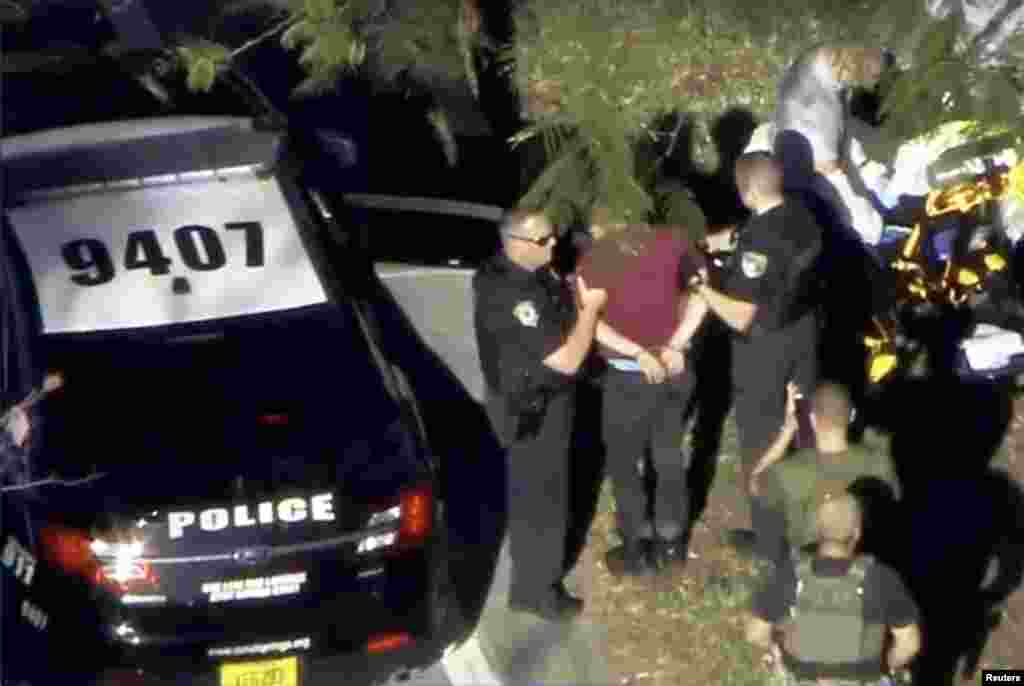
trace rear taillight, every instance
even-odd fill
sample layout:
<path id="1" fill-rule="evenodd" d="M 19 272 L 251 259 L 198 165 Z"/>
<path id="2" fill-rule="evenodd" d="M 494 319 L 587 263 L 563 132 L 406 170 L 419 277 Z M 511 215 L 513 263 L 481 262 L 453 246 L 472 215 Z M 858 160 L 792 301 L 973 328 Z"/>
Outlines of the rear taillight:
<path id="1" fill-rule="evenodd" d="M 388 634 L 372 637 L 367 644 L 367 652 L 372 653 L 380 653 L 395 650 L 411 644 L 412 640 L 411 636 L 406 633 L 398 633 L 394 634 Z"/>
<path id="2" fill-rule="evenodd" d="M 400 496 L 401 516 L 399 534 L 399 545 L 415 545 L 422 544 L 430 535 L 433 523 L 433 493 L 429 485 L 422 485 L 402 491 Z"/>
<path id="3" fill-rule="evenodd" d="M 63 527 L 53 526 L 44 530 L 42 534 L 43 544 L 51 559 L 66 571 L 82 576 L 95 585 L 124 593 L 152 589 L 158 586 L 159 579 L 152 565 L 144 559 L 144 544 L 140 541 L 114 536 L 102 538 L 93 538 L 80 531 Z"/>
<path id="4" fill-rule="evenodd" d="M 49 526 L 42 531 L 40 536 L 44 552 L 47 557 L 64 571 L 84 577 L 93 583 L 101 583 L 101 566 L 91 550 L 92 539 L 83 532 L 59 526 Z"/>
<path id="5" fill-rule="evenodd" d="M 394 552 L 421 546 L 427 541 L 433 529 L 434 504 L 432 488 L 427 483 L 402 490 L 397 503 L 393 500 L 388 504 L 380 504 L 375 507 L 366 523 L 367 528 L 386 527 L 393 529 L 368 535 L 360 541 L 357 549 L 360 554 L 378 550 Z"/>

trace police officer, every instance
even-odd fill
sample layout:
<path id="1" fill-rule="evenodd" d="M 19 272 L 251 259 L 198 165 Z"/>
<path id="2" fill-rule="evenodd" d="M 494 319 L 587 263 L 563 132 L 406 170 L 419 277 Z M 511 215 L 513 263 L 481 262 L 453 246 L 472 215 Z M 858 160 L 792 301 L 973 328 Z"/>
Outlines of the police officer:
<path id="1" fill-rule="evenodd" d="M 771 514 L 762 507 L 749 488 L 751 471 L 770 446 L 784 421 L 787 383 L 791 381 L 806 393 L 815 389 L 817 371 L 817 261 L 821 252 L 822 231 L 808 210 L 796 200 L 784 198 L 781 166 L 765 151 L 744 154 L 736 162 L 735 177 L 741 200 L 755 214 L 739 230 L 731 265 L 722 292 L 710 286 L 702 269 L 690 284 L 711 310 L 733 330 L 732 373 L 736 418 L 754 532 L 764 529 Z M 762 548 L 755 551 L 769 559 L 776 551 Z"/>
<path id="2" fill-rule="evenodd" d="M 555 620 L 579 614 L 583 603 L 567 593 L 563 585 L 569 496 L 568 456 L 573 415 L 575 380 L 591 348 L 599 315 L 608 295 L 601 289 L 588 289 L 582 279 L 576 279 L 575 300 L 572 289 L 549 268 L 557 236 L 550 222 L 541 212 L 518 210 L 508 213 L 500 225 L 502 251 L 480 268 L 473 281 L 475 301 L 474 319 L 482 369 L 488 390 L 487 409 L 499 438 L 507 448 L 509 496 L 508 546 L 512 564 L 509 607 Z"/>
<path id="3" fill-rule="evenodd" d="M 869 556 L 857 553 L 862 527 L 862 512 L 856 497 L 847 494 L 825 501 L 815 513 L 817 551 L 801 554 L 796 567 L 779 567 L 766 584 L 755 593 L 746 629 L 747 640 L 771 652 L 768 656 L 789 686 L 862 686 L 892 683 L 882 676 L 903 672 L 920 651 L 919 609 L 895 570 Z"/>

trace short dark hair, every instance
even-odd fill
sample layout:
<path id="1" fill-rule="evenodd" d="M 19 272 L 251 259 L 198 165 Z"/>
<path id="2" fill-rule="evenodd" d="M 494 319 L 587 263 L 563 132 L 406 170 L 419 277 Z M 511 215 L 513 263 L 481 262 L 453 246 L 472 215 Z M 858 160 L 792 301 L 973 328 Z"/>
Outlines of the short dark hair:
<path id="1" fill-rule="evenodd" d="M 849 423 L 851 404 L 850 393 L 842 386 L 833 382 L 825 382 L 818 386 L 812 400 L 812 410 L 819 422 L 824 421 L 831 427 L 837 429 L 845 429 Z"/>
<path id="2" fill-rule="evenodd" d="M 783 177 L 781 165 L 772 155 L 764 151 L 756 151 L 742 154 L 736 161 L 734 174 L 737 188 L 741 195 L 749 190 L 755 188 L 766 195 L 781 195 L 783 187 Z"/>
<path id="3" fill-rule="evenodd" d="M 849 493 L 844 493 L 836 497 L 824 500 L 819 506 L 815 515 L 815 528 L 818 540 L 822 543 L 830 543 L 849 544 L 860 532 L 863 522 L 863 509 L 859 500 L 853 495 Z"/>
<path id="4" fill-rule="evenodd" d="M 544 216 L 543 210 L 526 208 L 515 208 L 505 212 L 499 224 L 499 231 L 502 237 L 506 237 L 515 234 L 520 233 L 524 225 L 531 219 L 539 215 Z"/>

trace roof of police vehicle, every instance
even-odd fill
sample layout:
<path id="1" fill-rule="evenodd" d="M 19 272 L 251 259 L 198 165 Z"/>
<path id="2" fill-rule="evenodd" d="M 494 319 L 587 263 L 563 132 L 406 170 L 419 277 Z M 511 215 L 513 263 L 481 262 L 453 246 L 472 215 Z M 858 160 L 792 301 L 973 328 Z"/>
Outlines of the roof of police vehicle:
<path id="1" fill-rule="evenodd" d="M 271 166 L 277 158 L 282 136 L 277 132 L 256 130 L 250 119 L 233 117 L 193 117 L 183 116 L 140 119 L 82 125 L 45 131 L 3 139 L 0 145 L 4 169 L 4 187 L 10 197 L 17 197 L 24 192 L 201 171 L 206 171 L 256 165 Z"/>
<path id="2" fill-rule="evenodd" d="M 233 128 L 241 130 L 252 130 L 251 122 L 248 118 L 236 117 L 181 116 L 177 117 L 163 117 L 85 124 L 24 134 L 4 138 L 0 147 L 0 158 L 9 161 L 31 156 L 46 155 L 84 147 L 120 144 L 213 129 Z"/>

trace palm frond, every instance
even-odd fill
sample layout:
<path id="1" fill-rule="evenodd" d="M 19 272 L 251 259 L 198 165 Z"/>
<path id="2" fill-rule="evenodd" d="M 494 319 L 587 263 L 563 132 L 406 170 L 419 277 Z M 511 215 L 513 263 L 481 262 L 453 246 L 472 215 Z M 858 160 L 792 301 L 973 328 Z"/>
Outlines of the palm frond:
<path id="1" fill-rule="evenodd" d="M 545 169 L 533 183 L 528 191 L 521 200 L 520 205 L 524 207 L 542 207 L 546 205 L 552 191 L 568 178 L 580 174 L 583 168 L 580 164 L 579 157 L 583 149 L 578 143 L 569 146 L 563 151 L 562 155 L 548 164 Z"/>

